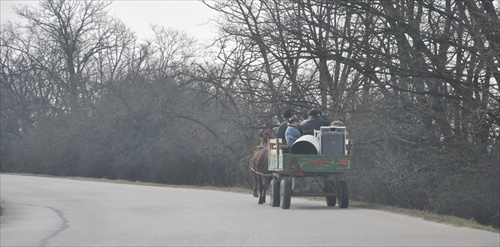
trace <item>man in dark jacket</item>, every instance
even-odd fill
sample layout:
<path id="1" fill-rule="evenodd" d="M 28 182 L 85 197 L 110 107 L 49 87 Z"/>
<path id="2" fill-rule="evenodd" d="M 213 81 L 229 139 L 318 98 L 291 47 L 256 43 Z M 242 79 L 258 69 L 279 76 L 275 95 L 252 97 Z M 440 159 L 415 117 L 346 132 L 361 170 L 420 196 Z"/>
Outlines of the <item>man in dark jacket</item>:
<path id="1" fill-rule="evenodd" d="M 316 109 L 313 109 L 308 112 L 308 117 L 306 120 L 302 121 L 299 127 L 303 135 L 309 134 L 310 135 L 314 135 L 314 130 L 320 130 L 321 125 L 322 126 L 329 126 L 330 122 L 326 117 L 322 116 L 322 112 Z"/>
<path id="2" fill-rule="evenodd" d="M 291 118 L 293 113 L 292 110 L 288 109 L 286 110 L 285 110 L 283 114 L 284 120 L 280 125 L 277 132 L 276 138 L 280 138 L 285 139 L 285 132 L 288 126 L 288 122 L 289 118 Z"/>

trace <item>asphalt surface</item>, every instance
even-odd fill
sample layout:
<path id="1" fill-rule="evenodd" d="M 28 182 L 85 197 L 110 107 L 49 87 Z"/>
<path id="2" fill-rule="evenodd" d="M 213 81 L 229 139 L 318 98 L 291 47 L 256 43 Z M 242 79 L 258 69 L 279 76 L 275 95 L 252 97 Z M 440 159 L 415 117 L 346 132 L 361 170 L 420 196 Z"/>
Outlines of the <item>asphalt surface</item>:
<path id="1" fill-rule="evenodd" d="M 422 219 L 386 212 L 352 207 L 345 209 L 326 207 L 327 203 L 292 197 L 291 209 L 274 208 L 267 204 L 259 205 L 253 195 L 220 191 L 124 184 L 43 177 L 2 174 L 0 178 L 3 213 L 0 225 L 0 246 L 7 246 L 500 246 L 500 234 L 486 231 L 426 221 Z"/>

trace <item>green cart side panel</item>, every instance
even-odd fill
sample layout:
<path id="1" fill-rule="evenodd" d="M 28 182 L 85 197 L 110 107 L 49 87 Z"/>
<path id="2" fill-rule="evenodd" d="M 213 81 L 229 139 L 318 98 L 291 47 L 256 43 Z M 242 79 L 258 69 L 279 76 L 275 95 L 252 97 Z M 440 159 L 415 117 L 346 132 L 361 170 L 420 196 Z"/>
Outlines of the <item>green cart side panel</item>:
<path id="1" fill-rule="evenodd" d="M 298 172 L 300 168 L 304 173 L 312 172 L 310 173 L 318 173 L 323 172 L 327 173 L 336 172 L 343 172 L 351 168 L 351 157 L 348 155 L 321 155 L 299 154 L 268 154 L 268 158 L 269 171 L 280 172 L 284 172 L 284 171 L 293 173 Z M 292 159 L 296 158 L 296 162 Z"/>

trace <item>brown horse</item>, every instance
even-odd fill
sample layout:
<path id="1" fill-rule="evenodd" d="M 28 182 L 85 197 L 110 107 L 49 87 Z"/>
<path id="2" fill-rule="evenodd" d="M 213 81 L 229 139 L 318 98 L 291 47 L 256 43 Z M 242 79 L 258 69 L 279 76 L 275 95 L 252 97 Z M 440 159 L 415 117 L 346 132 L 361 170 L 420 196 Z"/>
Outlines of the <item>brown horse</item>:
<path id="1" fill-rule="evenodd" d="M 271 138 L 275 138 L 275 132 L 270 128 L 263 130 L 260 134 L 260 144 L 255 150 L 250 162 L 250 167 L 254 174 L 254 179 L 253 196 L 259 199 L 258 203 L 261 204 L 265 203 L 266 199 L 266 192 L 268 187 L 271 180 L 268 169 L 268 158 L 267 141 Z"/>

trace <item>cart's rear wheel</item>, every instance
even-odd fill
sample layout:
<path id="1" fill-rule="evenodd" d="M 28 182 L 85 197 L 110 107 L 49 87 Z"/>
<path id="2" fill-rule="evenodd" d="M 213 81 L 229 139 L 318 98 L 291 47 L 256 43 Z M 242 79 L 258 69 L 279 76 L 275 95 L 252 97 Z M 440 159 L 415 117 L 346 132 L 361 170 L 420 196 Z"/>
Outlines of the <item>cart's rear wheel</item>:
<path id="1" fill-rule="evenodd" d="M 334 193 L 335 191 L 335 182 L 333 181 L 325 181 L 325 187 L 324 191 L 328 193 Z M 332 206 L 332 207 L 336 205 L 337 197 L 335 196 L 326 196 L 326 200 L 327 206 Z"/>
<path id="2" fill-rule="evenodd" d="M 291 200 L 291 183 L 289 180 L 283 179 L 281 182 L 280 186 L 280 190 L 281 206 L 284 209 L 288 209 L 290 208 Z"/>
<path id="3" fill-rule="evenodd" d="M 271 187 L 270 200 L 270 204 L 272 207 L 276 207 L 280 206 L 280 185 L 279 181 L 275 178 L 273 178 L 271 182 Z"/>
<path id="4" fill-rule="evenodd" d="M 339 207 L 342 208 L 348 208 L 349 202 L 349 198 L 347 182 L 347 181 L 342 180 L 344 181 L 340 181 L 340 190 Z"/>

